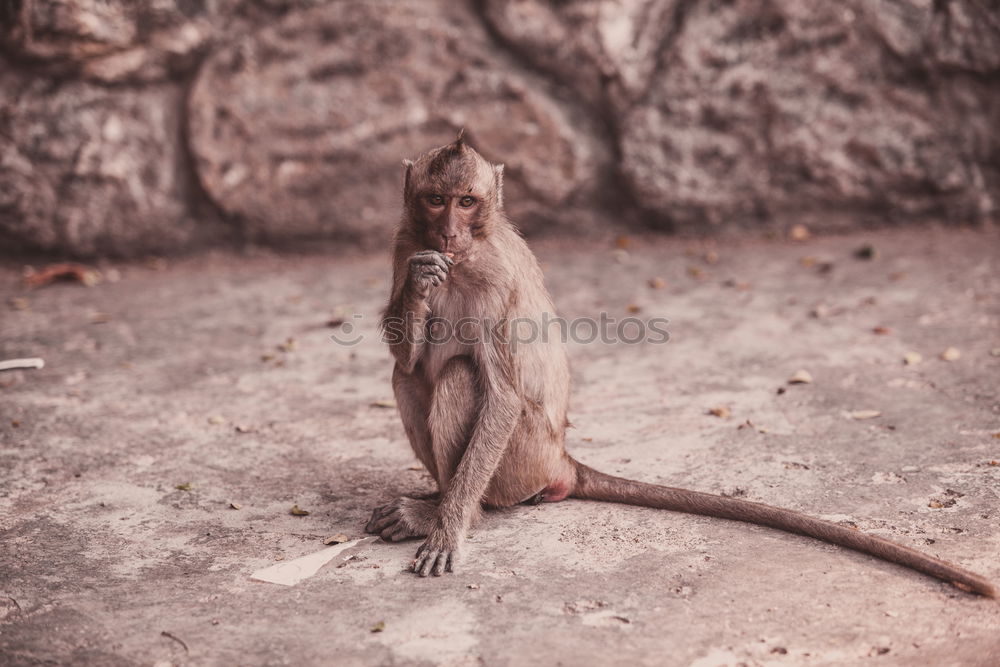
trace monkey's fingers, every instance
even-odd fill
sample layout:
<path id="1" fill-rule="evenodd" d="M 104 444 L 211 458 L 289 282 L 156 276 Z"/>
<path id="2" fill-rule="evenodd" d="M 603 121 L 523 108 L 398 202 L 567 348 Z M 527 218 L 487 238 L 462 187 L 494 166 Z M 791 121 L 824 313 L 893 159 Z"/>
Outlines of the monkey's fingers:
<path id="1" fill-rule="evenodd" d="M 411 265 L 422 268 L 428 266 L 436 266 L 446 273 L 454 262 L 454 260 L 436 251 L 423 251 L 425 252 L 414 254 L 410 259 Z"/>

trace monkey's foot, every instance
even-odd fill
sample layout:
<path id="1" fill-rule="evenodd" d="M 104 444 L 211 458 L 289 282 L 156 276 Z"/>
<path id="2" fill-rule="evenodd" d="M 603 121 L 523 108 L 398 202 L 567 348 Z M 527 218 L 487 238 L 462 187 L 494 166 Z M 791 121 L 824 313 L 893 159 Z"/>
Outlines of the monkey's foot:
<path id="1" fill-rule="evenodd" d="M 453 572 L 458 560 L 458 543 L 443 536 L 441 530 L 435 530 L 418 549 L 412 570 L 420 576 L 425 577 L 429 575 L 440 576 L 445 572 Z"/>
<path id="2" fill-rule="evenodd" d="M 365 528 L 366 532 L 379 535 L 382 539 L 393 542 L 416 537 L 427 537 L 436 523 L 437 505 L 435 501 L 405 497 L 401 497 L 386 505 L 375 509 L 370 520 Z"/>

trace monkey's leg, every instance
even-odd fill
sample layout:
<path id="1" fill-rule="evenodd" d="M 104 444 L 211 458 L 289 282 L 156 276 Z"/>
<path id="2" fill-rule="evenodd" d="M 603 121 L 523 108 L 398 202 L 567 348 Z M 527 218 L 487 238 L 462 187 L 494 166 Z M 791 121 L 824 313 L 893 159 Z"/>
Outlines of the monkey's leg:
<path id="1" fill-rule="evenodd" d="M 449 360 L 439 375 L 435 385 L 428 421 L 432 449 L 437 468 L 435 476 L 442 494 L 446 492 L 469 440 L 478 409 L 478 403 L 475 368 L 469 357 L 457 356 Z"/>
<path id="2" fill-rule="evenodd" d="M 440 488 L 441 482 L 438 476 L 428 425 L 430 388 L 421 378 L 405 372 L 397 365 L 394 369 L 392 381 L 395 396 L 406 434 L 417 457 L 436 479 Z M 426 536 L 433 526 L 437 512 L 437 498 L 419 498 L 401 497 L 386 505 L 375 509 L 365 529 L 369 533 L 377 534 L 387 541 L 397 541 L 409 538 Z"/>

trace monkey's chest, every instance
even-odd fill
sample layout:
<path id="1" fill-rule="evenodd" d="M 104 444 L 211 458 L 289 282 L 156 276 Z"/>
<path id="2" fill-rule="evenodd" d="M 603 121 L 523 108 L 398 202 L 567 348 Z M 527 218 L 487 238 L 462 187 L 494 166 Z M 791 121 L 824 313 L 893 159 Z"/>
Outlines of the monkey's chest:
<path id="1" fill-rule="evenodd" d="M 425 341 L 421 361 L 427 378 L 433 382 L 450 359 L 454 357 L 463 355 L 475 358 L 476 348 L 483 343 L 484 337 L 483 326 L 490 326 L 476 309 L 470 307 L 470 299 L 460 291 L 439 289 L 434 292 L 429 300 L 430 312 L 425 324 L 424 333 Z"/>

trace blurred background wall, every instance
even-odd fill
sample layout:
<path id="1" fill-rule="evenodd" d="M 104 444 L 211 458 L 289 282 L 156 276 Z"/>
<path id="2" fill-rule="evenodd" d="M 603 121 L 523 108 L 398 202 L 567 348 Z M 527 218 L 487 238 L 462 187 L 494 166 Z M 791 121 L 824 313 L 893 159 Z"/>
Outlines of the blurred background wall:
<path id="1" fill-rule="evenodd" d="M 1000 201 L 1000 9 L 997 0 L 404 0 L 400 1 L 216 0 L 0 0 L 0 244 L 8 251 L 83 256 L 143 256 L 242 242 L 287 246 L 322 241 L 385 246 L 399 213 L 400 160 L 452 139 L 461 126 L 488 158 L 506 163 L 508 210 L 526 233 L 578 234 L 620 227 L 698 233 L 761 228 L 781 231 L 798 222 L 818 231 L 935 221 L 965 225 L 992 219 Z"/>

